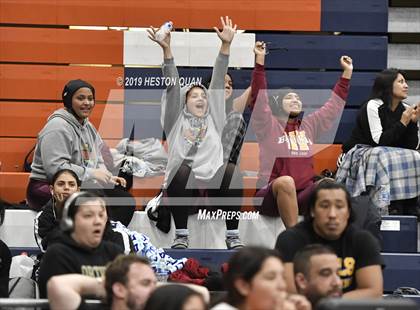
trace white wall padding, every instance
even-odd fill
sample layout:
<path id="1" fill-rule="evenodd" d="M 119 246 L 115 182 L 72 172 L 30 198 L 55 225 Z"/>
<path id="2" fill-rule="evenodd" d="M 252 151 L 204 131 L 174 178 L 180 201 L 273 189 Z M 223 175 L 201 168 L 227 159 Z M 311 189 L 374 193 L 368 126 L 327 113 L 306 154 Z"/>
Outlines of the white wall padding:
<path id="1" fill-rule="evenodd" d="M 407 70 L 420 70 L 420 44 L 388 44 L 388 67 L 392 67 Z"/>
<path id="2" fill-rule="evenodd" d="M 389 9 L 388 28 L 388 32 L 393 33 L 420 33 L 420 8 L 395 8 L 391 7 Z"/>
<path id="3" fill-rule="evenodd" d="M 411 80 L 413 81 L 408 81 L 409 89 L 409 96 L 406 101 L 407 101 L 411 104 L 415 104 L 420 103 L 420 81 L 416 80 Z"/>
<path id="4" fill-rule="evenodd" d="M 173 52 L 176 65 L 181 66 L 186 66 L 213 67 L 215 59 L 219 50 L 221 43 L 215 32 L 172 32 L 171 47 Z M 160 46 L 148 38 L 147 32 L 139 31 L 124 31 L 124 65 L 129 66 L 160 66 L 163 61 L 163 55 Z M 231 46 L 229 67 L 247 67 L 252 68 L 254 65 L 254 56 L 253 49 L 255 42 L 255 34 L 244 33 L 240 34 L 236 34 Z"/>
<path id="5" fill-rule="evenodd" d="M 37 247 L 34 237 L 34 220 L 36 212 L 29 210 L 6 210 L 6 214 L 4 223 L 0 228 L 0 239 L 4 241 L 9 247 Z M 279 217 L 268 217 L 260 215 L 258 219 L 246 220 L 240 220 L 239 225 L 239 230 L 242 242 L 248 245 L 258 245 L 272 248 L 276 241 L 278 234 L 285 229 L 283 223 Z M 225 234 L 226 228 L 225 221 L 221 219 L 215 220 L 198 220 L 196 214 L 189 216 L 188 228 L 190 229 L 190 248 L 226 249 Z M 145 211 L 136 211 L 130 224 L 129 228 L 145 234 L 150 238 L 152 243 L 158 247 L 170 247 L 173 241 L 175 228 L 172 220 L 172 228 L 168 234 L 164 233 L 156 228 L 155 223 L 150 221 Z"/>

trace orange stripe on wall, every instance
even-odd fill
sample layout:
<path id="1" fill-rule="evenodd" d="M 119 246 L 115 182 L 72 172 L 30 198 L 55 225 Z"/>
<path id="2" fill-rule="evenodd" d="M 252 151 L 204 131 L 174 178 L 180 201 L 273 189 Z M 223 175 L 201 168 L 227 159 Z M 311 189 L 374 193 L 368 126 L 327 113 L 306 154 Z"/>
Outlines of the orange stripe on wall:
<path id="1" fill-rule="evenodd" d="M 26 190 L 29 179 L 29 173 L 14 173 L 10 172 L 10 173 L 5 172 L 0 174 L 0 197 L 4 200 L 11 203 L 17 203 L 25 199 L 26 195 Z"/>
<path id="2" fill-rule="evenodd" d="M 240 29 L 253 30 L 284 30 L 319 31 L 321 16 L 321 0 L 272 0 L 250 1 L 220 0 L 193 0 L 175 1 L 171 0 L 159 1 L 137 1 L 127 0 L 113 1 L 109 0 L 95 1 L 67 0 L 57 1 L 52 5 L 51 1 L 39 0 L 1 0 L 2 8 L 0 14 L 0 23 L 71 25 L 90 25 L 146 27 L 153 25 L 157 26 L 168 20 L 172 20 L 177 28 L 189 28 L 210 29 L 214 26 L 219 25 L 219 17 L 227 15 L 231 16 Z"/>
<path id="3" fill-rule="evenodd" d="M 49 116 L 56 110 L 63 107 L 63 103 L 33 102 L 0 102 L 0 137 L 37 137 L 38 133 L 44 126 Z M 96 104 L 90 117 L 90 120 L 99 131 L 101 135 L 104 139 L 121 139 L 123 134 L 123 127 L 124 107 L 122 103 L 120 104 Z"/>
<path id="4" fill-rule="evenodd" d="M 60 103 L 30 102 L 0 102 L 0 137 L 4 136 L 9 137 L 36 137 L 38 133 L 42 128 L 46 122 L 47 118 L 57 109 L 64 105 Z"/>
<path id="5" fill-rule="evenodd" d="M 73 66 L 57 66 L 35 65 L 18 65 L 0 64 L 0 99 L 49 100 L 61 100 L 61 93 L 64 86 L 69 80 L 81 78 L 89 82 L 96 88 L 96 100 L 107 100 L 111 90 L 122 90 L 122 86 L 119 86 L 117 80 L 124 77 L 124 71 L 122 67 L 95 67 Z M 123 96 L 121 91 L 119 98 L 114 98 L 114 100 L 123 101 Z"/>
<path id="6" fill-rule="evenodd" d="M 2 164 L 0 171 L 3 172 L 23 172 L 24 168 L 23 166 L 25 157 L 29 152 L 36 144 L 37 140 L 36 138 L 0 138 L 0 160 Z M 115 146 L 120 140 L 106 140 L 107 145 L 111 148 Z M 33 158 L 29 157 L 29 162 L 31 162 Z"/>
<path id="7" fill-rule="evenodd" d="M 89 64 L 123 64 L 123 32 L 117 31 L 97 31 L 44 28 L 27 28 L 1 27 L 0 34 L 2 49 L 0 56 L 0 61 L 19 62 L 39 62 Z"/>
<path id="8" fill-rule="evenodd" d="M 25 157 L 36 143 L 36 138 L 0 138 L 0 160 L 2 164 L 1 167 L 1 172 L 24 172 L 24 161 Z"/>

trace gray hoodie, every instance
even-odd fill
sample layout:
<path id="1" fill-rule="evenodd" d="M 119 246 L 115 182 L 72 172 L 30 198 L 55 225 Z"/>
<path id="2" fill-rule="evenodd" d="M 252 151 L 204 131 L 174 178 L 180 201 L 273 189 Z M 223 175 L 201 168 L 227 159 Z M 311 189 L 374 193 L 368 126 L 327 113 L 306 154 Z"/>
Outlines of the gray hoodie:
<path id="1" fill-rule="evenodd" d="M 30 178 L 50 181 L 52 177 L 58 170 L 65 169 L 70 169 L 74 171 L 82 181 L 90 179 L 92 169 L 96 169 L 101 168 L 106 169 L 100 150 L 103 142 L 93 125 L 86 118 L 81 125 L 73 114 L 62 108 L 54 112 L 48 119 L 46 124 L 38 135 L 38 139 L 34 154 Z"/>
<path id="2" fill-rule="evenodd" d="M 221 136 L 225 122 L 225 105 L 224 78 L 227 72 L 229 56 L 218 53 L 214 67 L 211 82 L 208 92 L 204 87 L 204 89 L 207 94 L 208 106 L 208 110 L 205 116 L 201 118 L 195 117 L 186 109 L 186 93 L 195 85 L 188 85 L 181 88 L 179 82 L 179 75 L 173 59 L 165 59 L 162 69 L 165 78 L 169 77 L 175 83 L 169 86 L 163 95 L 162 102 L 161 123 L 167 136 L 168 144 L 168 162 L 166 170 L 165 181 L 166 186 L 170 181 L 168 178 L 172 171 L 176 171 L 184 160 L 188 160 L 194 174 L 197 179 L 206 180 L 210 180 L 223 164 L 223 149 L 221 141 Z M 194 137 L 191 140 L 191 132 Z"/>

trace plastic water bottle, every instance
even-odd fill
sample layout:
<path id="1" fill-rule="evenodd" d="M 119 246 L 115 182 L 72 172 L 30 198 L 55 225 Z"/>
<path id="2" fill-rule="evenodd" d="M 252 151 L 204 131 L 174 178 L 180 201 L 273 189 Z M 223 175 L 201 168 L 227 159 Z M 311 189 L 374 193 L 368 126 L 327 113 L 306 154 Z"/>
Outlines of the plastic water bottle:
<path id="1" fill-rule="evenodd" d="M 158 41 L 162 41 L 165 39 L 169 32 L 171 32 L 173 28 L 173 22 L 171 21 L 167 21 L 169 22 L 165 22 L 156 33 L 155 35 L 155 39 Z"/>

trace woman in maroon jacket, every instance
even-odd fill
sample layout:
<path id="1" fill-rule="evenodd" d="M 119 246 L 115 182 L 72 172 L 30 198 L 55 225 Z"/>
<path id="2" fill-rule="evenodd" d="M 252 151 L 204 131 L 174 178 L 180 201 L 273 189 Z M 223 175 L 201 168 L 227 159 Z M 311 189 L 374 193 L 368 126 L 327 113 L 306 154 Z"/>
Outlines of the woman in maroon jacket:
<path id="1" fill-rule="evenodd" d="M 270 108 L 267 92 L 267 85 L 264 67 L 266 51 L 264 42 L 256 42 L 254 50 L 256 57 L 256 62 L 253 74 L 251 88 L 251 105 L 252 113 L 251 124 L 256 135 L 260 150 L 259 157 L 260 166 L 258 176 L 256 196 L 262 198 L 264 202 L 256 208 L 264 215 L 276 216 L 280 215 L 286 227 L 294 226 L 297 222 L 298 211 L 304 212 L 310 193 L 314 187 L 313 154 L 313 141 L 322 134 L 329 131 L 343 110 L 347 97 L 353 69 L 352 60 L 349 56 L 341 56 L 340 61 L 343 72 L 335 86 L 329 99 L 320 109 L 302 118 L 302 103 L 298 94 L 292 90 L 285 90 L 272 97 L 272 103 Z"/>

